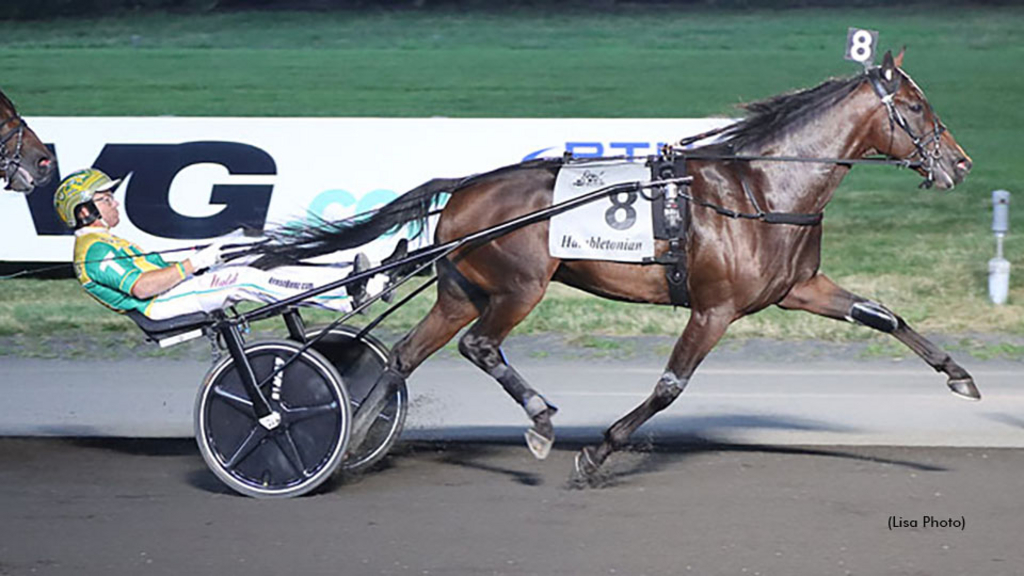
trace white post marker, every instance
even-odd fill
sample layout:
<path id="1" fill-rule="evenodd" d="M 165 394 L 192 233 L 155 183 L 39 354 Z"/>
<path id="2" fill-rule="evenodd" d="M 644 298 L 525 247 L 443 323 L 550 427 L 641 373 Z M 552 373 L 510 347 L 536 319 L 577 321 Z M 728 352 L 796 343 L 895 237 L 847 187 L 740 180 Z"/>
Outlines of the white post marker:
<path id="1" fill-rule="evenodd" d="M 992 192 L 993 212 L 993 220 L 992 229 L 995 234 L 997 248 L 996 257 L 989 261 L 989 298 L 995 304 L 1000 305 L 1006 302 L 1008 295 L 1010 271 L 1010 262 L 1003 257 L 1003 247 L 1004 239 L 1008 231 L 1009 219 L 1008 215 L 1010 198 L 1010 193 L 1005 190 L 996 190 Z"/>

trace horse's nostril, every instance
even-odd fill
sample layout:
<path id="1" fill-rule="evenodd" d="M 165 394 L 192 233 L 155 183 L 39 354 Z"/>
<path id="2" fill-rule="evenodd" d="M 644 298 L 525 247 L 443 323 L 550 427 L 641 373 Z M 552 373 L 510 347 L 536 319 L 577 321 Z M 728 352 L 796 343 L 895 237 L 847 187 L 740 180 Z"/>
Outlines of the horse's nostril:
<path id="1" fill-rule="evenodd" d="M 972 166 L 972 162 L 966 159 L 962 159 L 956 163 L 956 168 L 961 171 L 966 172 L 970 170 Z"/>

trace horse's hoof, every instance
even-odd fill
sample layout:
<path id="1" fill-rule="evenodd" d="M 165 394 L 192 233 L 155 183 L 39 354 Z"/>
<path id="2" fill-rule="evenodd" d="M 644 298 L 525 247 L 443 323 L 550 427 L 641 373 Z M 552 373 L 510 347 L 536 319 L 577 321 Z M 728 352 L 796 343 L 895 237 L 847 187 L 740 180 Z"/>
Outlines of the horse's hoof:
<path id="1" fill-rule="evenodd" d="M 947 385 L 953 393 L 959 397 L 969 400 L 976 401 L 981 399 L 981 395 L 974 383 L 973 378 L 969 377 L 962 378 L 951 378 L 947 381 Z"/>
<path id="2" fill-rule="evenodd" d="M 546 459 L 549 454 L 553 444 L 554 439 L 543 435 L 533 428 L 526 430 L 525 437 L 528 448 L 537 459 L 542 460 Z"/>

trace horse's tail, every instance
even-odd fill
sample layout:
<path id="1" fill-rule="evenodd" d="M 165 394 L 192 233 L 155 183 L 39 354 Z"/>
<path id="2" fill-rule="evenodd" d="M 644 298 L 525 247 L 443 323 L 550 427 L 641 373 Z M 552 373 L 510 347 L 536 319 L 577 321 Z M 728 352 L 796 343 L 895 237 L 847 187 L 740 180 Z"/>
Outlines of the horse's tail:
<path id="1" fill-rule="evenodd" d="M 426 221 L 439 195 L 446 192 L 453 192 L 466 182 L 464 178 L 437 178 L 420 185 L 365 217 L 357 217 L 331 222 L 319 218 L 301 225 L 291 225 L 267 232 L 270 241 L 256 246 L 246 255 L 259 255 L 251 265 L 263 269 L 296 263 L 302 260 L 338 251 L 359 247 L 372 241 L 398 226 L 413 222 L 419 223 L 418 235 L 426 229 Z"/>

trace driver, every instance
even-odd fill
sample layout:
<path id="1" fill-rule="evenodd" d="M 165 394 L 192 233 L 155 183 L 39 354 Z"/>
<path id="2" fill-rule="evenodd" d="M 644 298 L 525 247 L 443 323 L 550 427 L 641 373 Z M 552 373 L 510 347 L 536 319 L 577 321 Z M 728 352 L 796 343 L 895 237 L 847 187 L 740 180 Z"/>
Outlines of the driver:
<path id="1" fill-rule="evenodd" d="M 342 277 L 337 268 L 313 266 L 287 266 L 265 271 L 245 265 L 222 265 L 226 243 L 240 241 L 229 239 L 216 242 L 179 262 L 167 263 L 159 254 L 146 252 L 136 245 L 110 233 L 119 222 L 118 203 L 113 196 L 121 180 L 112 180 L 100 170 L 86 169 L 75 172 L 63 180 L 54 196 L 54 206 L 61 220 L 75 231 L 74 265 L 77 278 L 88 293 L 102 304 L 120 313 L 136 310 L 151 319 L 160 320 L 191 313 L 219 310 L 240 301 L 274 302 L 338 280 Z M 304 300 L 303 304 L 347 313 L 365 297 L 365 282 L 351 294 L 342 288 Z M 370 266 L 368 258 L 360 252 L 353 263 L 353 272 L 360 272 Z"/>

